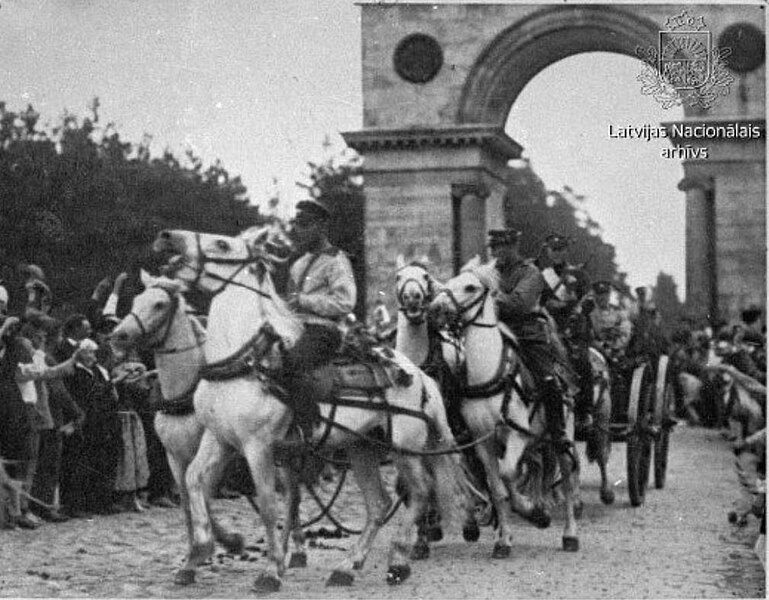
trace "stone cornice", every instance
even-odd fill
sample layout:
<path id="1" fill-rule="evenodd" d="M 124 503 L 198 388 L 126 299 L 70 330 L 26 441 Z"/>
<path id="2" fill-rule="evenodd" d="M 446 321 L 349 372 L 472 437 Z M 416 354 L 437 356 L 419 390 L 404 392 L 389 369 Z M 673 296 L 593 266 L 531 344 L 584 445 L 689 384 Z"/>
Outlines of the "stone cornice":
<path id="1" fill-rule="evenodd" d="M 486 198 L 490 195 L 490 191 L 487 186 L 482 183 L 461 183 L 459 184 L 452 184 L 451 189 L 452 198 L 460 200 L 466 196 L 471 195 L 481 198 Z"/>
<path id="2" fill-rule="evenodd" d="M 714 184 L 713 179 L 709 177 L 695 176 L 687 176 L 678 183 L 678 189 L 685 192 L 694 189 L 699 189 L 705 191 L 713 190 Z"/>
<path id="3" fill-rule="evenodd" d="M 402 129 L 368 129 L 350 132 L 343 132 L 342 135 L 347 145 L 364 155 L 370 152 L 394 150 L 412 150 L 421 148 L 440 147 L 460 148 L 465 147 L 480 147 L 489 150 L 504 162 L 521 156 L 522 147 L 506 134 L 503 129 L 495 125 L 480 125 L 472 124 L 446 127 L 434 127 Z"/>

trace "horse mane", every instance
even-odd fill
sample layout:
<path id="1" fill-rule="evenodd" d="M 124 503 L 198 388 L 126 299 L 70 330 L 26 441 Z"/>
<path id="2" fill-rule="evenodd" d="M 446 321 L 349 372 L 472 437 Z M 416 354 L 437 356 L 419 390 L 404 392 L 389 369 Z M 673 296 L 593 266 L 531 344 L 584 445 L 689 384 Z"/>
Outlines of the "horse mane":
<path id="1" fill-rule="evenodd" d="M 146 286 L 146 288 L 157 287 L 169 292 L 170 293 L 177 293 L 181 294 L 187 290 L 187 286 L 185 282 L 177 279 L 172 279 L 164 275 L 153 277 L 150 284 Z"/>
<path id="2" fill-rule="evenodd" d="M 496 266 L 496 259 L 484 265 L 478 255 L 473 258 L 461 268 L 460 273 L 468 272 L 476 276 L 483 285 L 493 292 L 499 290 L 500 282 L 500 276 Z"/>

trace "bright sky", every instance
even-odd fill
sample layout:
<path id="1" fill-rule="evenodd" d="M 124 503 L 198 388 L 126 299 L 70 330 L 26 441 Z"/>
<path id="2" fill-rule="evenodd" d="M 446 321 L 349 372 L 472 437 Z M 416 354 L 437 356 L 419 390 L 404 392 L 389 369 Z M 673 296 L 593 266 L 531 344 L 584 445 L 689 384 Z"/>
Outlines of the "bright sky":
<path id="1" fill-rule="evenodd" d="M 275 177 L 287 205 L 301 194 L 293 182 L 306 179 L 306 161 L 323 157 L 322 141 L 329 134 L 333 150 L 344 147 L 339 132 L 361 127 L 360 38 L 359 8 L 350 0 L 260 0 L 229 0 L 225 3 L 199 0 L 123 0 L 115 3 L 96 0 L 4 0 L 0 5 L 0 96 L 12 110 L 23 110 L 29 102 L 42 114 L 42 121 L 54 123 L 65 108 L 82 117 L 93 97 L 99 96 L 101 117 L 114 123 L 125 140 L 138 143 L 145 133 L 152 135 L 154 153 L 168 147 L 179 157 L 190 147 L 209 164 L 219 157 L 231 174 L 241 175 L 253 201 L 265 200 Z M 651 285 L 660 269 L 672 274 L 684 293 L 684 237 L 683 194 L 675 188 L 683 173 L 679 162 L 658 158 L 663 143 L 608 140 L 608 124 L 652 124 L 681 118 L 681 114 L 661 110 L 654 100 L 641 95 L 636 80 L 641 64 L 624 57 L 591 54 L 569 58 L 546 69 L 526 87 L 512 111 L 507 132 L 526 147 L 535 169 L 551 189 L 567 184 L 588 198 L 588 212 L 603 225 L 606 239 L 617 247 L 621 268 L 629 272 L 631 285 Z"/>

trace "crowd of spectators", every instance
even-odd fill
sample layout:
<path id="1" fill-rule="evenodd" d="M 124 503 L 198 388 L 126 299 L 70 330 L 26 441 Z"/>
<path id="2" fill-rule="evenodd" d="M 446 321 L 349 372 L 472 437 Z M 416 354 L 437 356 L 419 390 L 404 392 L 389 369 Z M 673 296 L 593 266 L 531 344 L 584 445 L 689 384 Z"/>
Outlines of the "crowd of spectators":
<path id="1" fill-rule="evenodd" d="M 670 354 L 679 374 L 676 380 L 677 413 L 691 424 L 712 427 L 723 427 L 727 418 L 728 406 L 724 399 L 723 389 L 725 381 L 722 375 L 726 372 L 740 373 L 762 387 L 766 385 L 766 328 L 763 322 L 761 308 L 752 307 L 742 311 L 740 323 L 721 323 L 716 328 L 680 329 L 673 334 L 671 340 Z"/>
<path id="2" fill-rule="evenodd" d="M 115 309 L 127 276 L 123 272 L 112 283 L 108 278 L 99 282 L 82 312 L 72 312 L 58 319 L 53 317 L 53 295 L 42 270 L 32 264 L 22 267 L 24 284 L 14 290 L 24 296 L 15 311 L 9 311 L 14 287 L 0 284 L 0 527 L 34 529 L 46 522 L 59 522 L 127 511 L 143 511 L 152 506 L 173 507 L 179 504 L 165 452 L 153 426 L 153 394 L 159 393 L 154 378 L 152 356 L 118 353 L 108 343 L 108 335 L 119 321 Z"/>

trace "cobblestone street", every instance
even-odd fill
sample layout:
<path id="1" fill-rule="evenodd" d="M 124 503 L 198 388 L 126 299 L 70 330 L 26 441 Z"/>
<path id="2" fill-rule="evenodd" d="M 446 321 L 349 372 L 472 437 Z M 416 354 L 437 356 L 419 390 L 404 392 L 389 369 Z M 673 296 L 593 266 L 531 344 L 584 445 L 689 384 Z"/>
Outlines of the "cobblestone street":
<path id="1" fill-rule="evenodd" d="M 765 574 L 752 549 L 758 529 L 755 519 L 741 530 L 728 523 L 727 514 L 738 496 L 737 481 L 732 468 L 733 455 L 717 431 L 679 426 L 673 433 L 666 489 L 648 491 L 645 505 L 636 509 L 629 506 L 625 478 L 625 446 L 615 444 L 609 468 L 618 491 L 615 506 L 603 506 L 598 498 L 598 470 L 592 465 L 583 469 L 583 495 L 585 509 L 580 532 L 581 550 L 573 555 L 560 550 L 561 524 L 556 518 L 551 528 L 543 531 L 521 522 L 512 557 L 503 561 L 490 559 L 494 538 L 487 528 L 477 544 L 466 544 L 457 530 L 435 545 L 430 560 L 412 564 L 412 578 L 396 589 L 385 584 L 386 549 L 391 527 L 384 528 L 363 572 L 351 588 L 325 588 L 323 582 L 353 538 L 317 539 L 310 549 L 308 569 L 289 571 L 276 598 L 738 598 L 765 596 Z M 182 588 L 172 585 L 173 570 L 180 565 L 185 542 L 180 511 L 155 508 L 150 511 L 45 526 L 35 531 L 0 531 L 0 594 L 4 597 L 225 597 L 251 597 L 250 586 L 262 562 L 261 528 L 245 500 L 217 501 L 216 506 L 226 523 L 245 532 L 249 552 L 239 558 L 219 553 L 211 566 L 201 568 L 196 585 Z M 346 523 L 354 524 L 360 514 L 358 493 L 353 490 L 340 498 L 338 508 Z M 305 517 L 318 511 L 307 503 Z"/>

